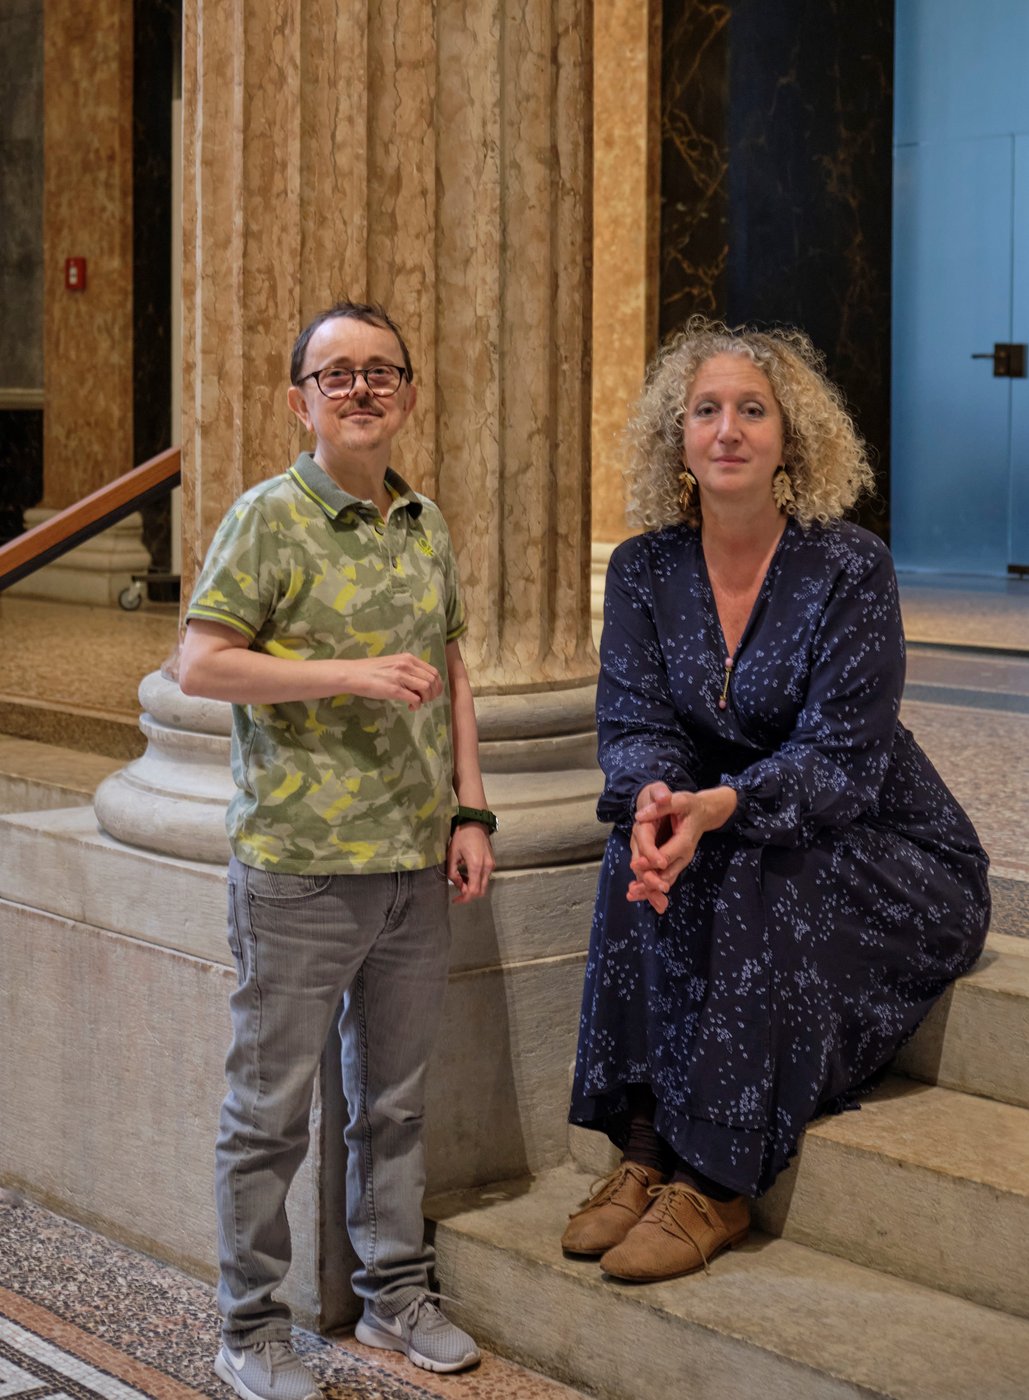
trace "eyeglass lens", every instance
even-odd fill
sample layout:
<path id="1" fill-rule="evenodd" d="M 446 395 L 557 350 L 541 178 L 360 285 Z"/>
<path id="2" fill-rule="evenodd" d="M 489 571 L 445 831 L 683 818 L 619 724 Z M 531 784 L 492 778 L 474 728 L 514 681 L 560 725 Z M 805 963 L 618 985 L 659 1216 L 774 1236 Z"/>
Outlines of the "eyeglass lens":
<path id="1" fill-rule="evenodd" d="M 396 393 L 402 381 L 403 371 L 396 366 L 384 364 L 358 369 L 330 367 L 320 372 L 318 382 L 322 392 L 331 397 L 342 397 L 353 390 L 358 374 L 363 378 L 368 388 L 374 395 L 382 397 Z"/>

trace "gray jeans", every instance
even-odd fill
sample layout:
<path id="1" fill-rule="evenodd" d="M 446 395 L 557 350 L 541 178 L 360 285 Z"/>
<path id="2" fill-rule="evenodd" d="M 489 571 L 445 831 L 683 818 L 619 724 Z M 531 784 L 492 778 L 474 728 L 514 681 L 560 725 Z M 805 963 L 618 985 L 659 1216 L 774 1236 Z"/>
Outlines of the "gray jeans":
<path id="1" fill-rule="evenodd" d="M 261 871 L 232 860 L 229 870 L 229 937 L 239 981 L 230 1001 L 233 1037 L 226 1065 L 228 1092 L 222 1108 L 216 1156 L 216 1201 L 219 1225 L 220 1279 L 218 1293 L 225 1342 L 236 1347 L 266 1338 L 289 1338 L 290 1310 L 272 1297 L 292 1261 L 285 1205 L 287 1191 L 308 1149 L 310 1101 L 320 1058 L 339 1004 L 343 1083 L 348 1105 L 347 1224 L 360 1263 L 351 1280 L 356 1293 L 395 1313 L 426 1287 L 434 1255 L 425 1242 L 421 1209 L 425 1178 L 422 1134 L 426 1069 L 438 1025 L 446 986 L 450 939 L 447 884 L 443 868 L 381 874 L 300 876 Z"/>

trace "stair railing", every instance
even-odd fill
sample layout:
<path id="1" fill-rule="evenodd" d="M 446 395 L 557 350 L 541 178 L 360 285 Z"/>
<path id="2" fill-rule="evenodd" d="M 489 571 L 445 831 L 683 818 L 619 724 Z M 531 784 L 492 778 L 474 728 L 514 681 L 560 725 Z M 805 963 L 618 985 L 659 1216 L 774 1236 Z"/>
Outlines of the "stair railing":
<path id="1" fill-rule="evenodd" d="M 176 446 L 161 453 L 0 547 L 0 591 L 42 567 L 152 501 L 170 492 L 181 480 L 181 452 Z"/>

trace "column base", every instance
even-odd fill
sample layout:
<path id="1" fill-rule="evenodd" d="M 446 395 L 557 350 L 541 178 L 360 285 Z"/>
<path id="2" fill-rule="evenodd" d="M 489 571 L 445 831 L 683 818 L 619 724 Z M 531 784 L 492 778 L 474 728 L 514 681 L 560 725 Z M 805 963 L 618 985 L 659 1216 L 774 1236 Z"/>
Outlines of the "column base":
<path id="1" fill-rule="evenodd" d="M 8 591 L 11 595 L 116 607 L 120 593 L 131 585 L 134 575 L 145 574 L 150 566 L 150 556 L 142 542 L 142 517 L 136 512 L 11 586 Z M 25 511 L 25 527 L 29 529 L 48 520 L 56 513 L 52 510 L 36 508 Z"/>
<path id="2" fill-rule="evenodd" d="M 501 823 L 494 844 L 499 869 L 529 868 L 595 859 L 603 848 L 605 832 L 596 822 L 595 805 L 603 782 L 595 758 L 594 710 L 595 685 L 532 694 L 480 697 L 476 702 L 486 794 Z M 139 694 L 144 710 L 139 723 L 148 743 L 145 755 L 103 781 L 93 803 L 99 824 L 110 836 L 131 846 L 192 860 L 225 861 L 230 853 L 223 819 L 233 788 L 229 765 L 231 710 L 229 704 L 186 697 L 175 683 L 155 672 L 142 680 Z"/>

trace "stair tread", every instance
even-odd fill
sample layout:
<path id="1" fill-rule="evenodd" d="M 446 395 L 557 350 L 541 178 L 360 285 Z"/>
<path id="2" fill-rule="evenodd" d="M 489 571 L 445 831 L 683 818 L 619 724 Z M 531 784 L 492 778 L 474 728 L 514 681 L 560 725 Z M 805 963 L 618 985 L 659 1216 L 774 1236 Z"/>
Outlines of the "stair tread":
<path id="1" fill-rule="evenodd" d="M 855 1150 L 873 1153 L 954 1178 L 968 1180 L 1029 1198 L 1029 1109 L 941 1087 L 893 1077 L 862 1101 L 861 1110 L 821 1119 L 807 1128 L 807 1136 Z"/>
<path id="2" fill-rule="evenodd" d="M 1024 1396 L 1029 1363 L 1029 1321 L 785 1240 L 753 1232 L 746 1245 L 715 1260 L 709 1274 L 639 1288 L 605 1281 L 595 1262 L 566 1259 L 557 1244 L 568 1212 L 587 1194 L 591 1178 L 568 1163 L 529 1181 L 499 1184 L 436 1198 L 427 1204 L 427 1214 L 437 1222 L 437 1244 L 447 1231 L 515 1255 L 547 1271 L 547 1298 L 553 1303 L 552 1285 L 580 1295 L 563 1312 L 563 1326 L 572 1330 L 577 1315 L 591 1326 L 580 1289 L 608 1299 L 616 1292 L 625 1313 L 625 1346 L 632 1346 L 644 1311 L 720 1334 L 880 1395 L 916 1400 L 961 1400 L 978 1393 L 999 1400 Z"/>
<path id="3" fill-rule="evenodd" d="M 92 791 L 104 777 L 124 765 L 124 761 L 106 755 L 0 734 L 0 775 L 56 785 L 84 791 Z"/>

